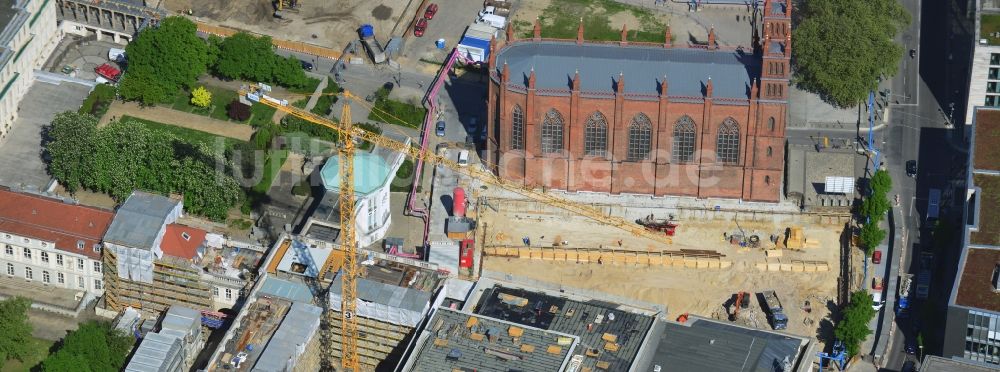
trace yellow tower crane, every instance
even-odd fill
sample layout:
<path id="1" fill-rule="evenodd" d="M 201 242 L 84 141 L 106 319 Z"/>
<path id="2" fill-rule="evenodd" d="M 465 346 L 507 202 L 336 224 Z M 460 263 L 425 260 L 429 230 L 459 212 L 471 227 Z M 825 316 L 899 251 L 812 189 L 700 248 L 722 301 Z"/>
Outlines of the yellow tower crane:
<path id="1" fill-rule="evenodd" d="M 345 370 L 359 372 L 360 362 L 357 352 L 358 329 L 356 316 L 356 280 L 358 275 L 356 234 L 353 223 L 343 221 L 354 221 L 354 205 L 353 158 L 355 146 L 355 138 L 396 151 L 432 166 L 441 165 L 454 171 L 548 205 L 560 208 L 591 219 L 599 223 L 626 231 L 636 236 L 645 237 L 664 244 L 672 244 L 671 238 L 655 231 L 650 231 L 635 223 L 608 214 L 596 208 L 514 183 L 479 167 L 467 167 L 441 156 L 354 126 L 351 121 L 350 102 L 357 102 L 378 113 L 378 109 L 367 104 L 364 99 L 346 91 L 337 94 L 348 100 L 344 103 L 339 123 L 297 107 L 284 105 L 268 99 L 259 99 L 259 103 L 275 108 L 288 114 L 337 131 L 341 136 L 343 144 L 338 154 L 341 174 L 339 199 L 341 228 L 341 245 L 345 253 L 342 278 L 341 320 L 343 329 L 341 366 Z M 333 366 L 331 345 L 324 345 L 323 352 L 326 365 Z M 333 316 L 328 305 L 323 316 Z M 251 90 L 256 88 L 251 84 Z"/>

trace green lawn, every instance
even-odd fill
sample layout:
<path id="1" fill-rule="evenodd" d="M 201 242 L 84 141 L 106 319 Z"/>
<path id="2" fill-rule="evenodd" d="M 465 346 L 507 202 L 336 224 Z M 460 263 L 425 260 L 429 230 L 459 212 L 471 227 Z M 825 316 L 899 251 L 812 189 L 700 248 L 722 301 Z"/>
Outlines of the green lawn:
<path id="1" fill-rule="evenodd" d="M 250 124 L 255 127 L 268 124 L 273 122 L 273 117 L 277 109 L 260 103 L 253 103 L 251 109 L 251 117 L 249 120 Z"/>
<path id="2" fill-rule="evenodd" d="M 0 372 L 29 372 L 48 356 L 49 350 L 54 343 L 53 341 L 34 338 L 32 340 L 32 353 L 25 361 L 11 360 L 7 360 L 0 369 Z"/>
<path id="3" fill-rule="evenodd" d="M 390 185 L 390 191 L 397 192 L 405 192 L 410 191 L 413 183 L 414 169 L 414 163 L 409 159 L 405 159 L 398 169 L 394 178 Z"/>
<path id="4" fill-rule="evenodd" d="M 256 193 L 265 194 L 269 190 L 274 179 L 279 172 L 281 167 L 289 155 L 287 150 L 273 150 L 269 152 L 264 165 L 264 171 L 262 179 L 259 183 L 252 188 L 252 191 Z"/>
<path id="5" fill-rule="evenodd" d="M 226 106 L 232 101 L 237 98 L 237 92 L 231 90 L 207 85 L 203 86 L 211 93 L 211 105 L 206 108 L 199 107 L 191 104 L 190 101 L 191 96 L 189 91 L 181 90 L 171 99 L 170 107 L 175 110 L 206 116 L 216 119 L 226 121 L 233 121 L 228 116 L 226 110 Z"/>
<path id="6" fill-rule="evenodd" d="M 300 88 L 289 88 L 288 91 L 295 93 L 310 94 L 314 93 L 321 81 L 320 79 L 312 78 L 308 78 L 308 83 L 304 87 Z"/>
<path id="7" fill-rule="evenodd" d="M 327 86 L 322 90 L 322 94 L 318 99 L 316 104 L 311 111 L 312 113 L 323 116 L 329 115 L 330 113 L 331 106 L 338 101 L 338 96 L 334 95 L 340 91 L 340 87 L 333 81 L 328 81 Z"/>
<path id="8" fill-rule="evenodd" d="M 116 89 L 114 86 L 105 84 L 97 84 L 94 88 L 83 102 L 78 112 L 82 114 L 89 113 L 95 116 L 99 119 L 103 117 L 116 96 Z"/>
<path id="9" fill-rule="evenodd" d="M 143 119 L 133 117 L 125 115 L 120 119 L 123 121 L 134 121 L 142 123 L 152 129 L 171 133 L 183 140 L 192 143 L 203 143 L 211 145 L 221 138 L 225 143 L 227 148 L 232 146 L 242 141 L 236 139 L 219 136 L 206 132 L 201 131 Z"/>
<path id="10" fill-rule="evenodd" d="M 368 116 L 368 120 L 381 122 L 413 128 L 419 128 L 423 122 L 427 112 L 425 108 L 414 103 L 409 103 L 393 100 L 388 98 L 388 92 L 385 88 L 381 88 L 376 94 L 376 99 L 372 110 Z"/>
<path id="11" fill-rule="evenodd" d="M 980 32 L 981 38 L 987 39 L 990 45 L 1000 45 L 1000 38 L 993 36 L 995 33 L 1000 32 L 1000 14 L 982 14 L 980 22 L 981 29 Z"/>
<path id="12" fill-rule="evenodd" d="M 610 24 L 610 19 L 618 13 L 627 13 L 638 21 L 639 27 L 631 25 L 628 37 L 629 41 L 664 43 L 665 22 L 653 14 L 650 10 L 634 6 L 619 3 L 613 0 L 553 0 L 548 7 L 544 10 L 539 18 L 542 25 L 542 37 L 550 38 L 575 39 L 581 18 L 584 24 L 584 36 L 585 40 L 616 41 L 621 39 L 621 30 L 622 24 Z M 531 37 L 533 33 L 533 23 L 518 20 L 512 23 L 516 31 L 524 37 Z"/>

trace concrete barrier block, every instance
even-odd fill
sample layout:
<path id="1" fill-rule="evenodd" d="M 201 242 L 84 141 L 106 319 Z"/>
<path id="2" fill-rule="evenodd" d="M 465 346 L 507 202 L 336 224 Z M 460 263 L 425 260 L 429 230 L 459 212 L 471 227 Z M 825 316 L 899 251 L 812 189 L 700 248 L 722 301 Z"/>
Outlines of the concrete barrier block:
<path id="1" fill-rule="evenodd" d="M 768 262 L 767 265 L 767 270 L 770 271 L 779 271 L 780 269 L 780 264 L 775 262 L 774 263 L 770 262 Z"/>
<path id="2" fill-rule="evenodd" d="M 821 264 L 818 264 L 816 267 L 816 271 L 819 272 L 828 272 L 830 269 L 829 265 L 825 263 Z"/>
<path id="3" fill-rule="evenodd" d="M 795 265 L 791 263 L 780 263 L 779 266 L 780 271 L 795 271 L 794 268 Z M 800 266 L 798 271 L 802 271 Z"/>
<path id="4" fill-rule="evenodd" d="M 573 251 L 567 251 L 566 254 L 566 260 L 569 261 L 577 261 L 579 258 L 579 252 Z"/>
<path id="5" fill-rule="evenodd" d="M 732 262 L 730 261 L 720 261 L 720 268 L 722 269 L 726 269 L 732 266 Z"/>
<path id="6" fill-rule="evenodd" d="M 755 267 L 759 270 L 766 271 L 768 266 L 766 262 L 757 262 L 756 264 L 755 262 Z"/>
<path id="7" fill-rule="evenodd" d="M 793 263 L 791 264 L 790 265 L 790 270 L 788 271 L 797 272 L 803 272 L 804 270 L 804 265 L 800 263 Z"/>
<path id="8" fill-rule="evenodd" d="M 720 268 L 720 262 L 719 260 L 711 259 L 712 260 L 707 260 L 708 268 L 712 269 L 716 269 Z"/>

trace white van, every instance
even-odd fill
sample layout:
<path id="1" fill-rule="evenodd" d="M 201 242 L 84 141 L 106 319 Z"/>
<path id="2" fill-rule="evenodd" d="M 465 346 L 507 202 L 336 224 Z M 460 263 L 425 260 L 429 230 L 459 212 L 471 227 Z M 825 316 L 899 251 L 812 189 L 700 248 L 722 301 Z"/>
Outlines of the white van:
<path id="1" fill-rule="evenodd" d="M 884 303 L 882 300 L 882 292 L 881 290 L 877 290 L 872 293 L 871 292 L 872 302 L 872 306 L 874 310 L 879 311 L 883 307 Z"/>
<path id="2" fill-rule="evenodd" d="M 110 48 L 108 54 L 108 59 L 113 62 L 125 62 L 125 50 L 117 48 Z"/>
<path id="3" fill-rule="evenodd" d="M 469 161 L 469 151 L 467 150 L 461 150 L 458 155 L 458 158 L 457 163 L 461 166 L 467 166 Z"/>

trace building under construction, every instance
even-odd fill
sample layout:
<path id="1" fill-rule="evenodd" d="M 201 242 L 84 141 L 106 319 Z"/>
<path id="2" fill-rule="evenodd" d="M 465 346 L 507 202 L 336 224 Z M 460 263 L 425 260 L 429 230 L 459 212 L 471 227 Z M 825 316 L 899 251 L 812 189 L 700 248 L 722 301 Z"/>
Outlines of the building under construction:
<path id="1" fill-rule="evenodd" d="M 345 254 L 335 244 L 303 237 L 282 236 L 276 243 L 265 261 L 263 273 L 247 298 L 246 303 L 206 367 L 210 370 L 273 370 L 262 367 L 268 363 L 266 356 L 280 328 L 296 316 L 289 310 L 296 306 L 319 306 L 315 297 L 329 287 L 330 325 L 330 349 L 320 354 L 321 337 L 298 338 L 299 347 L 293 352 L 274 352 L 283 356 L 285 370 L 315 370 L 324 356 L 332 356 L 338 364 L 341 356 L 341 269 Z M 363 251 L 360 261 L 360 276 L 357 280 L 359 343 L 358 351 L 363 370 L 385 370 L 394 368 L 407 348 L 416 328 L 421 324 L 431 308 L 440 304 L 444 279 L 434 265 L 378 252 Z"/>
<path id="2" fill-rule="evenodd" d="M 182 305 L 198 310 L 215 310 L 235 305 L 240 295 L 257 274 L 256 270 L 264 254 L 264 247 L 233 241 L 222 236 L 179 223 L 182 212 L 182 201 L 178 198 L 171 198 L 140 192 L 134 192 L 118 210 L 104 238 L 106 248 L 103 253 L 106 285 L 104 303 L 106 309 L 118 312 L 129 306 L 138 309 L 146 315 L 155 316 L 173 305 Z"/>

